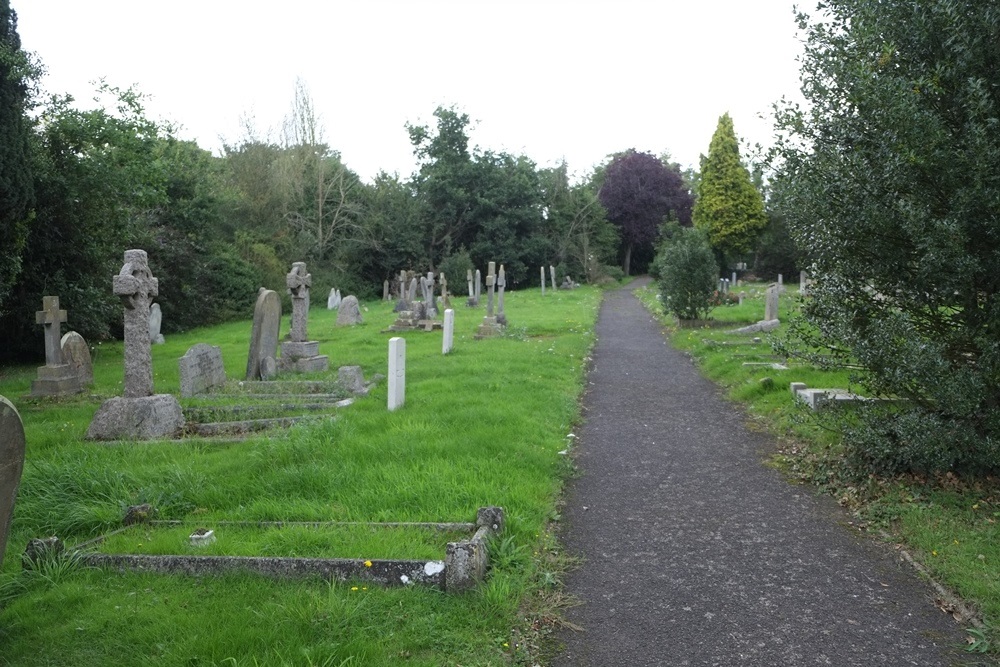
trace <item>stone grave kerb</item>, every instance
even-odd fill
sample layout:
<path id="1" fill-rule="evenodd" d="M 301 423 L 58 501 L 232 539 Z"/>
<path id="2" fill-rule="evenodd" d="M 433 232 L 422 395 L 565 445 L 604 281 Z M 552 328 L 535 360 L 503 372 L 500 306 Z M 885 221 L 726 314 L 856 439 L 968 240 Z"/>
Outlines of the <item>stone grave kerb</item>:
<path id="1" fill-rule="evenodd" d="M 152 396 L 153 389 L 151 343 L 149 333 L 149 315 L 151 302 L 158 294 L 158 282 L 149 269 L 146 251 L 137 249 L 125 250 L 123 266 L 119 274 L 113 277 L 113 293 L 120 297 L 125 309 L 124 317 L 125 377 L 124 397 L 129 398 Z"/>
<path id="2" fill-rule="evenodd" d="M 59 308 L 59 296 L 43 296 L 43 309 L 35 312 L 36 324 L 44 325 L 44 333 L 46 366 L 57 366 L 62 364 L 61 339 L 61 333 L 60 326 L 67 321 L 67 311 Z"/>
<path id="3" fill-rule="evenodd" d="M 286 286 L 292 299 L 292 310 L 290 339 L 294 342 L 307 342 L 307 329 L 309 302 L 309 293 L 311 285 L 311 274 L 307 273 L 305 262 L 294 262 L 291 270 L 286 276 Z"/>

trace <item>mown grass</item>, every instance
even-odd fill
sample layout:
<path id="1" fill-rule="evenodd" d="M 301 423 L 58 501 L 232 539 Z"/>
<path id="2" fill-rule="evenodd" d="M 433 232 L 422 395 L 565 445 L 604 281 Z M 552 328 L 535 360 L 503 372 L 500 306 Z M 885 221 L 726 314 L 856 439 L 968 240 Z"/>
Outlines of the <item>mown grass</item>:
<path id="1" fill-rule="evenodd" d="M 858 389 L 851 385 L 850 371 L 822 369 L 796 360 L 775 357 L 772 343 L 780 334 L 733 335 L 730 329 L 762 319 L 764 285 L 747 285 L 744 305 L 717 307 L 712 313 L 713 319 L 733 326 L 684 328 L 662 312 L 654 284 L 636 293 L 651 311 L 658 315 L 669 331 L 673 345 L 689 353 L 706 376 L 726 388 L 730 398 L 740 403 L 750 416 L 751 423 L 776 435 L 780 445 L 769 461 L 797 483 L 812 484 L 829 493 L 853 514 L 856 527 L 904 547 L 936 580 L 959 595 L 978 615 L 972 624 L 985 623 L 984 630 L 971 629 L 970 650 L 998 652 L 1000 648 L 1000 520 L 1000 482 L 994 479 L 962 480 L 950 474 L 931 479 L 910 475 L 885 480 L 872 477 L 861 483 L 843 474 L 843 438 L 840 419 L 850 419 L 850 413 L 812 412 L 790 395 L 789 382 L 804 382 L 808 387 Z M 779 302 L 779 318 L 785 322 L 797 315 L 802 300 L 796 287 L 789 287 Z M 788 366 L 788 371 L 743 364 L 774 361 Z M 953 611 L 948 601 L 941 601 L 941 609 Z"/>
<path id="2" fill-rule="evenodd" d="M 472 337 L 485 311 L 456 303 L 455 351 L 441 356 L 441 332 L 380 333 L 395 319 L 389 303 L 365 303 L 365 324 L 349 328 L 334 327 L 335 312 L 312 309 L 308 332 L 330 358 L 331 372 L 316 377 L 334 379 L 339 365 L 361 365 L 366 377 L 385 373 L 389 335 L 407 338 L 406 406 L 389 414 L 385 382 L 332 419 L 313 420 L 225 445 L 198 440 L 104 444 L 84 442 L 83 435 L 102 399 L 120 393 L 123 379 L 121 344 L 95 345 L 95 388 L 86 395 L 56 400 L 26 399 L 34 368 L 0 369 L 0 393 L 13 400 L 24 418 L 27 441 L 26 464 L 0 583 L 0 644 L 5 662 L 21 665 L 315 665 L 492 665 L 533 662 L 540 617 L 556 613 L 549 591 L 560 577 L 558 548 L 547 531 L 569 465 L 559 453 L 579 416 L 579 402 L 600 292 L 585 287 L 572 292 L 527 290 L 507 294 L 508 335 L 476 342 Z M 65 565 L 20 572 L 20 554 L 29 538 L 54 534 L 74 544 L 119 526 L 125 507 L 146 501 L 159 509 L 158 518 L 208 526 L 213 521 L 474 521 L 478 506 L 499 505 L 507 510 L 507 533 L 493 545 L 495 567 L 479 590 L 459 595 L 415 587 L 391 590 L 311 581 L 279 582 L 248 575 L 194 578 L 144 574 L 120 574 Z M 198 341 L 220 346 L 229 378 L 243 378 L 251 325 L 239 322 L 167 336 L 167 344 L 153 347 L 156 392 L 178 393 L 177 358 Z M 439 540 L 401 530 L 340 532 L 319 545 L 306 538 L 268 545 L 269 555 L 293 555 L 305 541 L 329 557 L 427 557 Z M 250 531 L 225 546 L 240 553 L 255 551 L 262 531 Z"/>

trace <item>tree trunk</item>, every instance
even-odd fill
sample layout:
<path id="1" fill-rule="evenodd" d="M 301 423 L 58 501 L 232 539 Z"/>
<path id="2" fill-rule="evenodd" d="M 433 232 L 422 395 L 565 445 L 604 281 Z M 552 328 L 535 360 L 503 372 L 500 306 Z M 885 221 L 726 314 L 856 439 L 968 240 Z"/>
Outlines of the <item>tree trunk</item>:
<path id="1" fill-rule="evenodd" d="M 633 245 L 629 243 L 626 248 L 625 258 L 623 264 L 623 269 L 626 276 L 630 276 L 630 263 Z"/>

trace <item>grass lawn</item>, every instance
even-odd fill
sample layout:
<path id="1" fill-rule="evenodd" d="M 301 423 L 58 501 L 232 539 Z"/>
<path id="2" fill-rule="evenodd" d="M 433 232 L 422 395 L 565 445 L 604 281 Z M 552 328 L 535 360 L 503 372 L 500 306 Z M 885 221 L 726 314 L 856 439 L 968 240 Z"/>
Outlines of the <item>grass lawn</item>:
<path id="1" fill-rule="evenodd" d="M 383 379 L 369 395 L 329 416 L 228 444 L 194 439 L 136 443 L 96 444 L 82 438 L 101 400 L 122 393 L 123 359 L 121 343 L 94 345 L 95 387 L 88 395 L 48 400 L 27 398 L 35 367 L 0 368 L 0 393 L 15 403 L 25 423 L 28 451 L 11 534 L 0 578 L 0 665 L 484 665 L 533 664 L 542 635 L 558 610 L 556 589 L 564 562 L 548 529 L 569 466 L 562 454 L 576 422 L 600 291 L 583 287 L 575 291 L 507 292 L 508 331 L 502 338 L 472 340 L 485 308 L 469 309 L 456 298 L 455 348 L 448 356 L 441 355 L 441 332 L 380 333 L 395 320 L 389 302 L 362 303 L 365 324 L 349 328 L 334 327 L 335 312 L 312 309 L 308 334 L 330 358 L 331 372 L 316 377 L 335 378 L 338 366 L 361 365 L 366 377 L 386 373 L 388 338 L 401 335 L 407 339 L 406 405 L 392 414 L 386 410 L 387 388 Z M 28 539 L 55 534 L 71 545 L 118 527 L 126 507 L 145 502 L 159 508 L 159 518 L 184 521 L 184 528 L 139 528 L 116 537 L 100 549 L 128 553 L 185 553 L 183 542 L 191 527 L 226 521 L 474 522 L 477 508 L 494 504 L 506 508 L 507 532 L 491 544 L 492 572 L 478 590 L 458 595 L 418 586 L 392 589 L 315 580 L 276 581 L 248 574 L 198 578 L 86 569 L 67 558 L 22 571 L 19 557 Z M 443 558 L 447 534 L 410 529 L 226 529 L 211 548 L 228 555 Z M 153 348 L 156 393 L 179 393 L 178 358 L 199 341 L 220 347 L 230 380 L 244 377 L 250 322 L 238 322 L 167 336 L 167 343 Z M 185 408 L 205 404 L 204 399 L 181 399 Z M 290 330 L 287 313 L 281 331 Z"/>
<path id="2" fill-rule="evenodd" d="M 681 327 L 673 317 L 664 315 L 653 284 L 636 294 L 664 323 L 675 346 L 689 353 L 706 376 L 727 389 L 730 398 L 742 404 L 753 424 L 776 435 L 780 444 L 770 461 L 796 483 L 813 484 L 834 495 L 853 514 L 855 526 L 905 549 L 934 579 L 959 595 L 977 616 L 969 636 L 969 651 L 997 653 L 1000 646 L 1000 511 L 1000 479 L 962 480 L 950 474 L 933 479 L 910 476 L 888 479 L 870 478 L 863 483 L 850 481 L 839 473 L 843 442 L 836 417 L 813 412 L 791 397 L 789 382 L 804 382 L 808 387 L 859 389 L 851 384 L 849 371 L 821 369 L 800 361 L 776 357 L 771 342 L 782 333 L 737 335 L 729 330 L 763 319 L 765 284 L 753 284 L 740 288 L 748 293 L 743 305 L 722 306 L 712 311 L 713 325 L 694 328 Z M 779 303 L 779 318 L 785 322 L 797 314 L 801 300 L 796 286 L 788 286 Z M 944 611 L 955 611 L 946 599 L 939 602 Z M 778 362 L 789 369 L 774 369 L 767 364 Z"/>

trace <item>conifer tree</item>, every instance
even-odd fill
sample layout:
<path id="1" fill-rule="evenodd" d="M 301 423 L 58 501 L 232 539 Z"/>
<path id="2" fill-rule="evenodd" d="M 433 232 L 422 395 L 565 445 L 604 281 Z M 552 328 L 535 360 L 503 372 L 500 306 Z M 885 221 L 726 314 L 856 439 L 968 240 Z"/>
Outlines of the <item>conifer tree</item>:
<path id="1" fill-rule="evenodd" d="M 753 184 L 750 174 L 740 159 L 738 142 L 730 116 L 727 112 L 719 119 L 717 128 L 712 137 L 707 157 L 702 157 L 698 197 L 693 210 L 693 225 L 706 233 L 713 248 L 730 259 L 751 251 L 757 238 L 768 224 L 762 197 Z"/>

